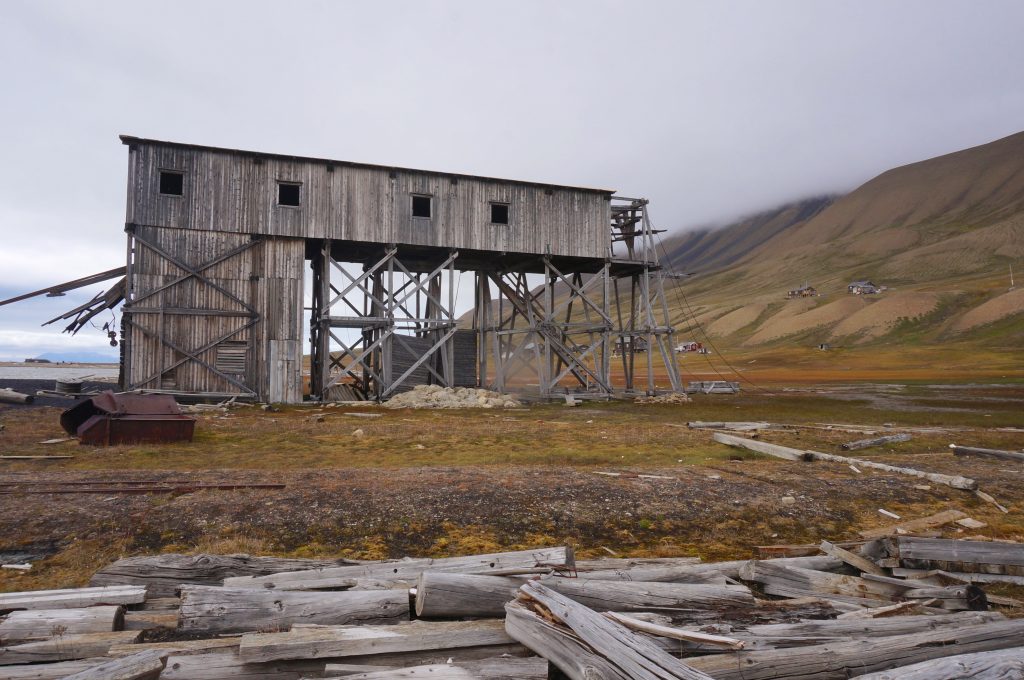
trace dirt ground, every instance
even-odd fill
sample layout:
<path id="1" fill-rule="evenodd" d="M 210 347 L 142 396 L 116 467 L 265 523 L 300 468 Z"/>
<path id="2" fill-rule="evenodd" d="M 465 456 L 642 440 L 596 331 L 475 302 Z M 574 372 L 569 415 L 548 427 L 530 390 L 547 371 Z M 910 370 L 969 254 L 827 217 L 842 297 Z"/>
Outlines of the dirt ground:
<path id="1" fill-rule="evenodd" d="M 1021 450 L 1024 442 L 1024 392 L 1022 385 L 904 385 L 880 384 L 753 388 L 739 395 L 697 395 L 689 405 L 640 405 L 629 402 L 591 402 L 575 408 L 550 403 L 521 409 L 441 411 L 306 406 L 266 412 L 254 406 L 198 416 L 196 439 L 189 444 L 100 448 L 38 442 L 63 435 L 58 423 L 60 407 L 0 407 L 0 450 L 5 455 L 74 455 L 70 460 L 0 461 L 0 555 L 39 554 L 31 572 L 0 571 L 0 590 L 81 585 L 97 567 L 120 556 L 165 551 L 203 551 L 370 558 L 454 554 L 569 543 L 582 555 L 697 556 L 707 559 L 750 557 L 759 545 L 855 539 L 858 530 L 892 523 L 879 508 L 909 519 L 956 507 L 989 525 L 981 530 L 943 529 L 950 536 L 1024 540 L 1022 465 L 1005 461 L 953 457 L 948 443 Z M 912 441 L 847 454 L 927 471 L 970 476 L 1010 511 L 1006 513 L 967 492 L 912 477 L 850 468 L 842 464 L 789 462 L 735 450 L 713 442 L 709 431 L 687 429 L 690 420 L 760 420 L 802 426 L 763 432 L 761 440 L 841 454 L 840 443 L 868 436 L 822 428 L 822 422 L 868 425 L 882 433 L 911 429 Z M 190 484 L 284 484 L 283 488 L 132 494 L 114 488 L 129 482 L 182 486 Z M 99 485 L 100 493 L 81 492 Z"/>

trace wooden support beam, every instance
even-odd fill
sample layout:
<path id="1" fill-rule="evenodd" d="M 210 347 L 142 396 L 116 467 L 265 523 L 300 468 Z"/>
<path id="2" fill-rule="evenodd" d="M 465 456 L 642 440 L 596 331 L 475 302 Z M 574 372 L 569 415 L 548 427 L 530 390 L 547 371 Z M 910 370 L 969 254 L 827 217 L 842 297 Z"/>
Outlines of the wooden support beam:
<path id="1" fill-rule="evenodd" d="M 841 448 L 845 450 L 857 450 L 892 443 L 904 442 L 911 440 L 911 434 L 901 433 L 899 434 L 859 440 L 842 444 Z"/>
<path id="2" fill-rule="evenodd" d="M 150 650 L 133 655 L 112 660 L 74 674 L 66 676 L 65 680 L 158 680 L 165 666 L 168 654 L 164 651 L 158 650 Z"/>
<path id="3" fill-rule="evenodd" d="M 0 647 L 0 666 L 18 664 L 62 661 L 107 656 L 114 645 L 129 645 L 137 642 L 142 635 L 142 631 L 111 631 L 80 634 L 64 634 L 46 639 L 27 642 Z"/>
<path id="4" fill-rule="evenodd" d="M 1024 452 L 1011 451 L 985 448 L 958 446 L 954 444 L 950 444 L 953 454 L 957 456 L 974 456 L 979 457 L 992 458 L 1017 462 L 1024 462 Z"/>

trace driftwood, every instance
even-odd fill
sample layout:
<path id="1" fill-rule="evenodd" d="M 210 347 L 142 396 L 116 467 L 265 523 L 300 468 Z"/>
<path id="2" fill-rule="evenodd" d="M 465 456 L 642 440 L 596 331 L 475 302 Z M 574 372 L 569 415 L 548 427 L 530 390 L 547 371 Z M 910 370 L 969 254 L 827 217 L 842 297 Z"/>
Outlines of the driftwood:
<path id="1" fill-rule="evenodd" d="M 892 435 L 860 440 L 844 443 L 840 447 L 845 450 L 856 450 L 892 443 L 903 442 L 911 440 L 911 434 L 902 433 L 900 434 Z"/>
<path id="2" fill-rule="evenodd" d="M 739 431 L 755 431 L 763 429 L 769 429 L 779 427 L 766 422 L 749 422 L 727 421 L 693 421 L 687 423 L 687 427 L 693 429 L 709 429 Z"/>
<path id="3" fill-rule="evenodd" d="M 98 658 L 39 664 L 32 664 L 5 666 L 0 666 L 0 680 L 62 680 L 70 675 L 98 666 L 110 660 L 99 656 Z"/>
<path id="4" fill-rule="evenodd" d="M 740 575 L 742 579 L 763 584 L 764 591 L 768 594 L 786 597 L 798 597 L 815 596 L 861 606 L 884 606 L 903 592 L 905 588 L 869 581 L 860 577 L 826 573 L 812 570 L 770 564 L 765 561 L 751 560 L 741 571 Z"/>
<path id="5" fill-rule="evenodd" d="M 880 575 L 885 575 L 885 571 L 869 559 L 856 554 L 827 541 L 822 541 L 820 545 L 821 551 L 852 566 L 862 572 Z"/>
<path id="6" fill-rule="evenodd" d="M 295 627 L 288 633 L 244 634 L 239 647 L 239 658 L 246 662 L 263 662 L 284 659 L 303 659 L 360 656 L 376 654 L 509 644 L 514 641 L 505 633 L 501 620 L 482 620 L 465 622 L 436 622 L 416 621 L 389 626 L 329 626 Z"/>
<path id="7" fill-rule="evenodd" d="M 541 583 L 549 589 L 596 611 L 630 612 L 681 609 L 717 609 L 737 607 L 753 607 L 756 601 L 747 587 L 738 585 L 719 585 L 623 581 L 607 581 L 582 579 L 554 578 L 532 583 Z"/>
<path id="8" fill-rule="evenodd" d="M 346 585 L 353 579 L 370 579 L 415 582 L 423 571 L 478 574 L 505 575 L 524 570 L 530 571 L 540 567 L 571 567 L 574 562 L 572 548 L 561 547 L 450 558 L 428 559 L 412 559 L 381 563 L 369 563 L 356 566 L 335 567 L 303 571 L 278 573 L 266 576 L 228 578 L 224 580 L 224 586 L 246 588 L 270 588 L 284 590 L 307 590 L 336 588 L 339 584 Z"/>
<path id="9" fill-rule="evenodd" d="M 900 667 L 891 670 L 857 676 L 857 680 L 960 680 L 968 678 L 975 680 L 1015 680 L 1024 677 L 1024 646 L 1009 649 L 956 655 Z"/>
<path id="10" fill-rule="evenodd" d="M 32 404 L 35 398 L 31 395 L 25 394 L 6 388 L 0 388 L 0 403 L 25 404 Z"/>
<path id="11" fill-rule="evenodd" d="M 43 640 L 59 635 L 72 635 L 92 633 L 103 633 L 122 630 L 124 619 L 124 608 L 119 606 L 98 606 L 76 609 L 36 610 L 11 612 L 0 624 L 0 639 L 6 644 L 20 641 Z"/>
<path id="12" fill-rule="evenodd" d="M 1024 462 L 1024 452 L 1002 450 L 972 447 L 959 446 L 952 444 L 950 446 L 955 456 L 973 456 L 993 458 L 1018 462 Z"/>
<path id="13" fill-rule="evenodd" d="M 792 461 L 805 461 L 811 459 L 809 452 L 798 449 L 768 443 L 716 432 L 712 437 L 714 441 L 734 447 L 741 448 Z"/>
<path id="14" fill-rule="evenodd" d="M 66 677 L 65 680 L 157 680 L 161 675 L 166 663 L 167 653 L 159 650 L 149 650 L 138 654 L 109 661 Z"/>
<path id="15" fill-rule="evenodd" d="M 168 642 L 125 644 L 113 644 L 106 655 L 113 657 L 129 656 L 135 653 L 152 649 L 163 650 L 174 656 L 206 654 L 212 652 L 236 652 L 241 635 L 193 640 L 187 640 Z"/>
<path id="16" fill-rule="evenodd" d="M 332 674 L 333 667 L 329 663 L 325 671 L 325 678 L 344 678 L 344 680 L 397 680 L 425 678 L 432 680 L 548 680 L 548 661 L 539 657 L 528 658 L 499 658 L 443 664 L 425 665 L 403 668 L 350 673 L 339 675 Z"/>
<path id="17" fill-rule="evenodd" d="M 687 566 L 701 563 L 700 557 L 677 557 L 673 558 L 603 558 L 584 560 L 576 560 L 574 571 L 580 574 L 588 574 L 594 571 L 625 570 Z"/>
<path id="18" fill-rule="evenodd" d="M 122 605 L 137 604 L 143 602 L 146 596 L 146 588 L 136 586 L 113 586 L 115 587 L 87 588 L 4 593 L 0 594 L 0 610 L 80 608 L 98 605 Z"/>
<path id="19" fill-rule="evenodd" d="M 416 584 L 415 611 L 418 618 L 503 617 L 505 603 L 515 598 L 516 592 L 523 581 L 521 578 L 435 572 L 423 572 Z"/>
<path id="20" fill-rule="evenodd" d="M 1008 620 L 943 630 L 783 649 L 734 653 L 688 659 L 687 664 L 720 680 L 791 680 L 813 678 L 817 680 L 845 680 L 853 675 L 874 672 L 951 655 L 955 652 L 968 653 L 1003 649 L 1019 646 L 1024 630 L 1024 620 Z"/>
<path id="21" fill-rule="evenodd" d="M 631 630 L 645 633 L 659 637 L 732 650 L 738 650 L 744 648 L 744 642 L 738 639 L 715 635 L 697 631 L 690 631 L 679 628 L 651 622 L 614 612 L 604 612 L 605 616 Z"/>
<path id="22" fill-rule="evenodd" d="M 895 576 L 913 579 L 925 578 L 931 575 L 940 574 L 960 581 L 972 583 L 1004 583 L 1016 585 L 1024 585 L 1024 576 L 965 572 L 954 572 L 942 570 L 938 570 L 903 568 L 895 568 L 891 570 Z"/>
<path id="23" fill-rule="evenodd" d="M 724 562 L 687 565 L 675 567 L 652 567 L 633 569 L 627 571 L 617 570 L 589 572 L 584 575 L 588 580 L 634 580 L 648 582 L 676 582 L 680 583 L 695 582 L 705 582 L 701 577 L 710 574 L 715 574 L 734 579 L 739 578 L 740 569 L 750 560 L 737 560 Z M 808 556 L 762 560 L 774 564 L 800 567 L 822 571 L 832 571 L 842 568 L 844 562 L 829 556 Z"/>
<path id="24" fill-rule="evenodd" d="M 548 660 L 571 680 L 590 678 L 654 680 L 671 679 L 699 680 L 711 677 L 694 670 L 659 647 L 648 638 L 632 632 L 623 626 L 537 583 L 529 582 L 520 589 L 519 599 L 508 604 L 505 624 L 509 634 Z"/>
<path id="25" fill-rule="evenodd" d="M 229 555 L 201 555 L 164 554 L 160 555 L 124 558 L 102 568 L 91 578 L 90 585 L 97 586 L 120 585 L 146 585 L 149 597 L 173 596 L 181 584 L 204 585 L 220 585 L 225 578 L 264 575 L 286 571 L 294 571 L 356 564 L 352 561 L 341 559 L 331 560 L 291 559 L 272 557 L 258 557 L 241 554 Z"/>
<path id="26" fill-rule="evenodd" d="M 141 635 L 141 631 L 119 631 L 56 636 L 49 639 L 22 643 L 0 648 L 0 665 L 22 664 L 74 660 L 108 655 L 113 646 L 119 644 L 128 645 L 137 642 Z"/>
<path id="27" fill-rule="evenodd" d="M 294 623 L 315 624 L 389 624 L 409 620 L 409 592 L 402 590 L 386 590 L 310 593 L 312 592 L 237 589 L 202 586 L 184 586 L 183 590 L 178 628 L 185 631 L 212 633 L 246 632 L 273 629 L 287 629 Z"/>

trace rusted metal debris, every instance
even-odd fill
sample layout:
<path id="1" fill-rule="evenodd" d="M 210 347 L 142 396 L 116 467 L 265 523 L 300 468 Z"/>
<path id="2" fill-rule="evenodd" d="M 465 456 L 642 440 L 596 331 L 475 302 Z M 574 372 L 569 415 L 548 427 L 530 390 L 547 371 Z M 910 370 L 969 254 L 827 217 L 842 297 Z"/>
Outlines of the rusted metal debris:
<path id="1" fill-rule="evenodd" d="M 195 419 L 182 414 L 174 398 L 168 395 L 144 395 L 106 391 L 81 402 L 66 410 L 60 417 L 61 425 L 68 433 L 79 437 L 80 443 L 103 446 L 133 443 L 160 443 L 182 441 L 191 441 L 194 433 Z"/>

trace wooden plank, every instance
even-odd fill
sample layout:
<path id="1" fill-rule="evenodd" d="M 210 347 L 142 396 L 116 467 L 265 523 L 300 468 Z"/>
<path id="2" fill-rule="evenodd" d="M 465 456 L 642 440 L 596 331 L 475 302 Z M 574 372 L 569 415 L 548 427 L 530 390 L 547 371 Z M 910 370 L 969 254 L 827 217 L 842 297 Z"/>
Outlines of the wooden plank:
<path id="1" fill-rule="evenodd" d="M 428 678 L 432 680 L 548 680 L 548 662 L 539 656 L 526 658 L 500 658 L 440 664 L 414 666 L 403 668 L 376 670 L 342 674 L 337 671 L 337 665 L 329 664 L 325 667 L 324 678 L 339 678 L 343 677 L 347 680 L 401 680 L 411 678 Z"/>
<path id="2" fill-rule="evenodd" d="M 507 605 L 506 627 L 509 634 L 547 659 L 571 680 L 582 680 L 586 678 L 632 678 L 638 680 L 665 680 L 674 679 L 697 680 L 710 678 L 663 650 L 650 640 L 538 583 L 529 582 L 520 589 L 519 599 Z"/>
<path id="3" fill-rule="evenodd" d="M 890 585 L 868 581 L 859 577 L 821 572 L 805 569 L 770 564 L 765 561 L 752 560 L 741 570 L 740 575 L 743 580 L 753 581 L 763 584 L 764 591 L 768 594 L 784 597 L 795 597 L 816 596 L 862 606 L 885 606 L 906 589 Z"/>
<path id="4" fill-rule="evenodd" d="M 841 445 L 841 448 L 845 450 L 857 450 L 892 443 L 896 443 L 908 441 L 912 438 L 910 434 L 902 433 L 901 434 L 891 435 L 848 442 Z"/>
<path id="5" fill-rule="evenodd" d="M 939 573 L 965 582 L 978 583 L 1004 583 L 1016 585 L 1024 585 L 1024 576 L 967 572 L 954 572 L 943 570 L 937 570 L 902 568 L 894 568 L 892 571 L 895 576 L 913 579 Z"/>
<path id="6" fill-rule="evenodd" d="M 902 560 L 923 560 L 949 562 L 976 565 L 994 565 L 1010 567 L 1024 567 L 1024 544 L 1018 543 L 976 541 L 953 539 L 924 538 L 908 536 L 897 536 L 890 539 L 890 554 Z"/>
<path id="7" fill-rule="evenodd" d="M 97 605 L 122 605 L 137 604 L 143 602 L 146 596 L 146 588 L 137 586 L 113 586 L 109 587 L 65 589 L 57 590 L 15 592 L 0 594 L 0 610 L 79 608 Z"/>
<path id="8" fill-rule="evenodd" d="M 808 452 L 802 450 L 739 437 L 719 432 L 715 432 L 712 436 L 714 441 L 734 447 L 741 448 L 783 459 L 793 461 L 803 461 L 811 459 Z"/>
<path id="9" fill-rule="evenodd" d="M 880 575 L 885 576 L 886 572 L 873 562 L 867 559 L 833 544 L 827 541 L 822 541 L 820 545 L 821 551 L 844 562 L 865 573 Z"/>
<path id="10" fill-rule="evenodd" d="M 829 620 L 811 620 L 794 623 L 748 625 L 746 630 L 733 633 L 736 638 L 748 642 L 748 649 L 776 649 L 842 642 L 857 638 L 887 637 L 911 634 L 925 630 L 955 630 L 962 627 L 1007 620 L 1005 616 L 995 612 L 958 612 L 935 615 L 912 615 L 875 618 L 841 618 Z"/>
<path id="11" fill-rule="evenodd" d="M 547 588 L 591 609 L 601 612 L 607 611 L 626 612 L 680 609 L 727 609 L 737 607 L 753 607 L 756 603 L 749 589 L 741 585 L 724 585 L 623 581 L 557 578 L 529 582 L 541 583 Z"/>
<path id="12" fill-rule="evenodd" d="M 963 654 L 925 661 L 884 671 L 856 676 L 858 680 L 961 680 L 968 678 L 975 680 L 1012 680 L 1024 677 L 1024 647 L 1015 647 L 1010 649 Z"/>
<path id="13" fill-rule="evenodd" d="M 159 650 L 149 650 L 134 655 L 112 660 L 66 677 L 65 680 L 158 680 L 166 664 L 167 652 Z"/>
<path id="14" fill-rule="evenodd" d="M 261 630 L 286 629 L 295 623 L 332 625 L 349 624 L 387 624 L 409 621 L 409 596 L 406 590 L 382 590 L 327 592 L 315 592 L 238 589 L 204 586 L 186 586 L 181 589 L 182 596 L 178 628 L 184 631 L 211 633 L 237 633 Z"/>
<path id="15" fill-rule="evenodd" d="M 676 582 L 680 583 L 695 582 L 705 582 L 702 576 L 709 574 L 715 574 L 734 579 L 739 578 L 740 569 L 750 560 L 737 560 L 722 562 L 663 567 L 639 567 L 626 570 L 610 570 L 589 572 L 584 575 L 591 580 L 636 580 L 648 582 Z M 795 566 L 823 571 L 832 571 L 842 568 L 844 562 L 829 556 L 804 556 L 806 557 L 778 558 L 764 561 L 776 564 Z"/>
<path id="16" fill-rule="evenodd" d="M 233 555 L 213 555 L 209 554 L 187 555 L 171 553 L 158 555 L 122 558 L 100 569 L 91 579 L 90 586 L 128 585 L 146 585 L 149 598 L 173 596 L 182 584 L 203 585 L 220 585 L 225 578 L 233 577 L 265 575 L 285 571 L 295 571 L 356 564 L 350 560 L 340 559 L 329 559 L 319 560 L 253 556 L 241 554 Z"/>
<path id="17" fill-rule="evenodd" d="M 4 666 L 0 666 L 0 680 L 61 680 L 71 675 L 107 662 L 110 659 L 102 658 L 97 658 L 67 661 L 51 663 Z"/>
<path id="18" fill-rule="evenodd" d="M 124 608 L 120 606 L 94 606 L 96 607 L 47 610 L 22 610 L 10 612 L 0 624 L 0 639 L 6 644 L 21 641 L 41 640 L 51 638 L 58 632 L 65 635 L 112 632 L 122 630 L 124 621 Z"/>
<path id="19" fill-rule="evenodd" d="M 517 590 L 523 582 L 521 578 L 437 572 L 423 572 L 416 584 L 415 607 L 416 614 L 418 618 L 496 617 L 504 616 L 504 604 L 515 598 Z"/>
<path id="20" fill-rule="evenodd" d="M 436 622 L 416 621 L 389 626 L 347 626 L 295 627 L 288 633 L 245 634 L 239 648 L 239 658 L 246 662 L 263 662 L 286 659 L 303 659 L 360 656 L 379 654 L 507 644 L 515 642 L 506 634 L 501 620 L 481 620 L 465 622 Z"/>
<path id="21" fill-rule="evenodd" d="M 979 457 L 992 458 L 1017 462 L 1024 462 L 1024 452 L 1002 450 L 983 448 L 958 446 L 954 444 L 950 444 L 953 454 L 957 456 L 974 456 Z"/>
<path id="22" fill-rule="evenodd" d="M 968 516 L 963 511 L 951 509 L 933 515 L 888 526 L 860 531 L 860 535 L 866 539 L 873 539 L 899 533 L 914 533 L 930 529 L 950 523 Z"/>
<path id="23" fill-rule="evenodd" d="M 43 640 L 21 643 L 0 648 L 0 665 L 25 664 L 32 663 L 62 661 L 106 656 L 114 645 L 127 645 L 137 642 L 141 635 L 141 631 L 116 631 L 84 634 L 66 634 Z"/>
<path id="24" fill-rule="evenodd" d="M 604 612 L 605 616 L 629 629 L 634 631 L 647 633 L 654 636 L 661 637 L 734 650 L 742 649 L 745 645 L 742 640 L 695 631 L 690 631 L 653 623 L 615 612 Z"/>
<path id="25" fill-rule="evenodd" d="M 405 580 L 413 582 L 425 571 L 478 574 L 486 574 L 496 572 L 508 573 L 508 569 L 529 569 L 538 567 L 571 566 L 574 562 L 571 548 L 559 547 L 459 557 L 430 559 L 408 559 L 395 562 L 371 563 L 354 566 L 334 567 L 295 572 L 278 573 L 264 576 L 225 578 L 224 585 L 230 587 L 253 588 L 268 588 L 284 590 L 320 589 L 334 587 L 334 583 L 346 583 L 351 579 Z"/>
<path id="26" fill-rule="evenodd" d="M 854 640 L 813 646 L 717 655 L 687 659 L 688 664 L 720 680 L 844 680 L 855 675 L 885 670 L 890 668 L 953 655 L 1017 647 L 1024 634 L 1024 620 L 1008 620 L 920 633 Z"/>

